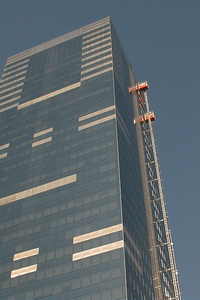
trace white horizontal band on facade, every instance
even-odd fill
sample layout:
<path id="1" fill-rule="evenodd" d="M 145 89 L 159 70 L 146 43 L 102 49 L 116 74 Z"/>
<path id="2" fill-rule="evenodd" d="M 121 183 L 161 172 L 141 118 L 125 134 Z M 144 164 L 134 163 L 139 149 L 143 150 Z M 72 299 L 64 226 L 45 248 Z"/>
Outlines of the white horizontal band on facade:
<path id="1" fill-rule="evenodd" d="M 10 143 L 6 143 L 8 144 L 1 145 L 0 148 L 0 152 L 4 152 L 0 154 L 0 159 L 2 159 L 6 157 L 7 157 L 8 153 L 6 152 L 10 145 Z"/>
<path id="2" fill-rule="evenodd" d="M 108 107 L 107 107 L 97 111 L 84 115 L 80 117 L 79 116 L 79 120 L 78 118 L 79 122 L 93 117 L 104 113 L 115 109 L 115 105 L 113 105 Z"/>
<path id="3" fill-rule="evenodd" d="M 83 37 L 83 40 L 88 39 L 88 38 L 103 32 L 108 31 L 108 29 L 110 29 L 109 25 L 108 27 L 107 27 L 97 30 L 94 32 L 84 35 L 83 35 L 82 39 Z"/>
<path id="4" fill-rule="evenodd" d="M 43 139 L 36 142 L 34 142 L 32 143 L 32 147 L 34 147 L 50 142 L 52 139 L 52 137 L 48 137 L 48 138 Z"/>
<path id="5" fill-rule="evenodd" d="M 28 64 L 25 65 L 20 67 L 19 67 L 13 70 L 8 72 L 4 72 L 2 76 L 2 78 L 6 76 L 21 70 L 27 68 L 28 66 Z"/>
<path id="6" fill-rule="evenodd" d="M 101 246 L 87 250 L 76 253 L 74 253 L 72 257 L 72 261 L 74 261 L 82 259 L 93 256 L 101 254 L 112 251 L 118 249 L 123 248 L 124 246 L 124 241 L 122 240 L 115 242 Z"/>
<path id="7" fill-rule="evenodd" d="M 19 87 L 24 85 L 24 82 L 21 83 L 13 86 L 12 86 L 6 89 L 2 89 L 0 92 L 0 94 L 2 94 L 6 92 Z M 0 90 L 2 88 L 0 85 Z"/>
<path id="8" fill-rule="evenodd" d="M 122 231 L 123 229 L 123 225 L 121 224 L 117 224 L 119 225 L 116 225 L 105 228 L 95 231 L 89 233 L 74 237 L 73 240 L 73 244 L 79 243 L 82 242 L 93 239 L 100 237 L 117 232 Z"/>
<path id="9" fill-rule="evenodd" d="M 109 22 L 110 21 L 105 21 L 101 22 L 97 22 L 96 24 L 91 24 L 87 26 L 84 28 L 84 32 L 92 31 L 96 29 L 101 29 L 103 26 L 110 25 Z"/>
<path id="10" fill-rule="evenodd" d="M 13 61 L 18 59 L 19 60 L 23 59 L 24 58 L 28 55 L 32 53 L 31 52 L 29 48 L 28 50 L 26 50 L 17 54 L 16 54 L 12 56 L 7 59 L 7 62 Z"/>
<path id="11" fill-rule="evenodd" d="M 35 249 L 30 249 L 30 250 L 14 254 L 13 259 L 13 261 L 21 260 L 22 259 L 34 256 L 39 254 L 39 248 L 33 248 Z"/>
<path id="12" fill-rule="evenodd" d="M 25 70 L 23 71 L 13 75 L 0 80 L 0 83 L 9 81 L 9 80 L 24 74 L 27 73 L 27 70 Z"/>
<path id="13" fill-rule="evenodd" d="M 7 157 L 7 151 L 6 153 L 0 154 L 0 159 L 2 159 L 6 157 Z"/>
<path id="14" fill-rule="evenodd" d="M 110 25 L 109 21 L 103 21 L 105 22 L 101 22 L 93 25 L 90 25 L 85 28 L 84 29 L 84 33 L 92 31 L 99 28 L 99 29 L 104 26 L 109 25 Z"/>
<path id="15" fill-rule="evenodd" d="M 82 57 L 85 57 L 86 55 L 102 49 L 107 48 L 106 50 L 111 50 L 111 42 L 105 44 L 98 46 L 98 45 L 95 47 L 87 51 L 82 52 Z M 110 46 L 110 48 L 108 48 L 106 47 Z"/>
<path id="16" fill-rule="evenodd" d="M 31 188 L 27 190 L 20 192 L 1 198 L 0 199 L 0 206 L 1 206 L 29 197 L 48 191 L 62 186 L 67 185 L 71 183 L 76 182 L 77 176 L 78 175 L 74 174 L 54 181 L 49 182 L 45 184 Z"/>
<path id="17" fill-rule="evenodd" d="M 0 96 L 0 100 L 2 100 L 11 96 L 22 92 L 22 89 L 18 89 L 20 90 L 17 90 L 11 93 L 7 94 L 3 96 Z"/>
<path id="18" fill-rule="evenodd" d="M 4 108 L 0 109 L 0 113 L 11 109 L 16 107 L 20 104 L 19 103 L 15 103 L 15 104 L 8 106 Z"/>
<path id="19" fill-rule="evenodd" d="M 82 51 L 84 51 L 84 50 L 97 45 L 105 42 L 106 41 L 111 40 L 110 34 L 109 33 L 109 37 L 103 39 L 96 42 L 90 44 L 82 47 Z"/>
<path id="20" fill-rule="evenodd" d="M 103 61 L 101 60 L 105 60 L 112 57 L 112 56 L 111 52 L 110 54 L 104 56 L 100 58 L 98 58 L 89 62 L 85 63 L 81 65 L 81 68 L 87 67 L 87 66 Z"/>
<path id="21" fill-rule="evenodd" d="M 58 95 L 71 90 L 81 86 L 81 82 L 77 82 L 77 83 L 67 86 L 66 87 L 55 91 L 44 95 L 29 101 L 21 104 L 18 106 L 18 110 L 21 109 L 22 109 L 35 104 L 51 98 Z"/>
<path id="22" fill-rule="evenodd" d="M 86 74 L 94 70 L 96 70 L 103 67 L 108 65 L 111 64 L 112 66 L 112 62 L 110 59 L 110 61 L 99 64 L 95 66 L 82 71 L 81 70 L 81 75 Z"/>
<path id="23" fill-rule="evenodd" d="M 34 265 L 33 265 L 26 267 L 18 269 L 11 271 L 11 278 L 13 278 L 27 274 L 32 273 L 37 271 L 37 264 L 36 264 Z"/>
<path id="24" fill-rule="evenodd" d="M 0 88 L 2 88 L 13 84 L 20 81 L 25 79 L 25 76 L 24 76 L 22 77 L 21 77 L 15 80 L 9 82 L 5 82 L 7 83 L 1 85 L 1 80 L 0 83 Z"/>
<path id="25" fill-rule="evenodd" d="M 113 66 L 108 68 L 107 68 L 103 70 L 96 72 L 90 75 L 85 76 L 81 78 L 81 82 L 89 79 L 100 75 L 110 71 L 113 70 Z"/>
<path id="26" fill-rule="evenodd" d="M 21 65 L 29 62 L 29 59 L 25 59 L 27 60 L 24 60 L 20 62 L 7 65 L 7 63 L 4 70 L 8 70 Z"/>
<path id="27" fill-rule="evenodd" d="M 7 149 L 9 147 L 10 143 L 8 143 L 0 146 L 0 150 Z"/>
<path id="28" fill-rule="evenodd" d="M 108 31 L 99 35 L 97 35 L 94 37 L 89 38 L 86 40 L 82 41 L 82 45 L 84 45 L 88 43 L 94 42 L 100 38 L 110 36 L 110 31 Z"/>
<path id="29" fill-rule="evenodd" d="M 97 125 L 108 121 L 116 118 L 116 114 L 112 114 L 114 115 L 111 115 L 107 117 L 102 118 L 98 120 L 90 122 L 90 123 L 85 124 L 78 127 L 78 131 L 79 131 L 92 127 Z"/>
<path id="30" fill-rule="evenodd" d="M 0 106 L 2 106 L 10 103 L 20 99 L 21 96 L 20 95 L 15 97 L 14 97 L 10 99 L 0 103 Z"/>
<path id="31" fill-rule="evenodd" d="M 8 65 L 20 60 L 24 59 L 25 58 L 31 54 L 31 51 L 29 50 L 25 51 L 24 51 L 20 53 L 15 55 L 8 58 L 7 61 L 6 65 Z"/>
<path id="32" fill-rule="evenodd" d="M 33 136 L 34 138 L 45 134 L 49 133 L 53 131 L 53 127 L 52 127 L 50 128 L 49 128 L 45 130 L 38 132 L 36 132 Z"/>
<path id="33" fill-rule="evenodd" d="M 90 60 L 92 58 L 96 58 L 103 54 L 107 55 L 105 54 L 111 54 L 111 49 L 107 49 L 105 50 L 104 50 L 94 54 L 88 56 L 82 57 L 82 63 L 85 61 Z"/>

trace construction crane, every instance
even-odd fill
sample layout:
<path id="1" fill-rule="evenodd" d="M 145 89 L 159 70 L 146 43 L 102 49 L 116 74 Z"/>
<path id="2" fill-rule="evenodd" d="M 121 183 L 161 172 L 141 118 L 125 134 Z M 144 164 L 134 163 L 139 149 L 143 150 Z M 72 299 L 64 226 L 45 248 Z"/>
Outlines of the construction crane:
<path id="1" fill-rule="evenodd" d="M 152 111 L 148 113 L 143 114 L 145 115 L 140 115 L 139 118 L 139 122 L 141 123 L 145 122 L 149 122 L 149 120 L 153 121 L 157 120 L 156 119 L 155 115 L 153 111 Z M 134 124 L 136 124 L 136 120 L 134 118 Z"/>
<path id="2" fill-rule="evenodd" d="M 138 123 L 141 124 L 141 129 L 143 144 L 146 160 L 147 183 L 145 189 L 150 189 L 149 192 L 149 200 L 147 200 L 147 213 L 150 224 L 149 223 L 150 236 L 152 237 L 151 246 L 152 259 L 155 265 L 154 267 L 153 278 L 158 299 L 169 299 L 180 300 L 181 297 L 175 261 L 173 245 L 171 237 L 171 232 L 168 226 L 167 216 L 164 198 L 160 172 L 153 128 L 151 123 L 156 119 L 154 112 L 150 111 L 147 93 L 149 87 L 147 81 L 142 82 L 137 82 L 135 85 L 128 88 L 130 95 L 137 94 L 139 102 L 138 109 L 139 116 L 134 120 L 134 124 Z M 169 256 L 169 264 L 165 264 L 165 255 Z M 164 264 L 163 266 L 159 264 L 160 258 Z M 162 274 L 165 273 L 165 279 L 164 281 Z M 163 233 L 160 235 L 159 229 Z M 154 168 L 150 167 L 153 163 Z M 172 288 L 173 292 L 169 292 Z M 170 273 L 169 278 L 167 273 Z M 161 251 L 159 255 L 158 251 Z"/>
<path id="3" fill-rule="evenodd" d="M 132 87 L 128 87 L 130 88 L 128 89 L 130 94 L 131 94 L 131 96 L 134 91 L 137 92 L 141 106 L 142 106 L 143 109 L 145 104 L 143 97 L 142 96 L 142 91 L 146 91 L 149 87 L 147 81 L 143 81 L 145 82 L 137 83 L 136 84 L 136 85 Z"/>
<path id="4" fill-rule="evenodd" d="M 146 91 L 149 87 L 147 81 L 143 81 L 145 82 L 137 83 L 136 84 L 134 87 L 129 87 L 129 92 L 131 95 L 133 91 L 138 91 L 136 92 L 141 91 Z"/>
<path id="5" fill-rule="evenodd" d="M 136 84 L 136 85 L 132 87 L 129 87 L 129 94 L 130 92 L 131 96 L 134 91 L 138 94 L 140 102 L 144 109 L 145 100 L 144 102 L 144 100 L 141 91 L 146 91 L 149 87 L 147 81 L 143 81 L 145 82 L 137 83 Z M 141 123 L 145 121 L 148 122 L 150 118 L 151 122 L 152 121 L 156 120 L 154 112 L 149 112 L 142 115 L 140 115 L 139 118 L 139 122 Z M 136 120 L 134 120 L 134 125 L 136 122 Z"/>

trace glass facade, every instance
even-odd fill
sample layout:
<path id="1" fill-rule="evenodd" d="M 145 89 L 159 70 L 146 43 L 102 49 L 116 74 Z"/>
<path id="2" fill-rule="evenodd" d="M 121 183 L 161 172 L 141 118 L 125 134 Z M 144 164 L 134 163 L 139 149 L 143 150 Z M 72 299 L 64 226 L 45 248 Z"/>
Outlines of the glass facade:
<path id="1" fill-rule="evenodd" d="M 34 300 L 38 299 L 59 300 L 145 300 L 156 299 L 148 231 L 148 222 L 145 205 L 144 186 L 140 160 L 137 127 L 132 123 L 136 113 L 128 89 L 131 84 L 130 67 L 109 17 L 9 58 L 8 59 L 0 83 L 0 124 L 1 128 L 0 161 L 1 174 L 0 215 L 1 244 L 0 255 L 0 269 L 1 277 L 0 296 L 1 300 Z"/>

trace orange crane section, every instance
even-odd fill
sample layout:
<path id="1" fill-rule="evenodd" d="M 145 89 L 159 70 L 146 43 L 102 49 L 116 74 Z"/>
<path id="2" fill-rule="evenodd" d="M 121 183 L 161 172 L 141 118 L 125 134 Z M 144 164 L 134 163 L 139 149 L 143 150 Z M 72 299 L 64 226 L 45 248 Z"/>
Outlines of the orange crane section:
<path id="1" fill-rule="evenodd" d="M 129 92 L 131 95 L 133 91 L 138 91 L 136 92 L 141 91 L 146 91 L 149 87 L 147 81 L 143 81 L 145 82 L 138 83 L 133 87 L 129 87 Z"/>
<path id="2" fill-rule="evenodd" d="M 149 122 L 149 120 L 153 121 L 156 120 L 154 112 L 148 112 L 150 113 L 145 113 L 144 116 L 140 116 L 139 119 L 140 123 L 145 122 L 143 121 Z"/>
<path id="3" fill-rule="evenodd" d="M 134 91 L 137 92 L 141 106 L 142 106 L 143 109 L 144 107 L 144 105 L 145 103 L 142 96 L 142 91 L 145 92 L 149 87 L 147 81 L 146 81 L 139 83 L 138 81 L 138 84 L 137 82 L 135 86 L 131 87 L 128 88 L 130 95 L 131 93 L 131 96 Z"/>
<path id="4" fill-rule="evenodd" d="M 148 113 L 143 114 L 145 115 L 140 115 L 138 120 L 139 120 L 140 123 L 147 122 L 148 124 L 149 120 L 154 121 L 156 120 L 156 119 L 155 115 L 153 111 L 152 111 Z M 136 124 L 136 120 L 134 118 L 134 124 Z"/>
<path id="5" fill-rule="evenodd" d="M 145 92 L 149 87 L 147 81 L 142 81 L 144 82 L 139 82 L 135 84 L 137 85 L 128 88 L 130 94 L 132 95 L 133 92 L 136 92 L 139 98 L 140 103 L 143 109 L 144 107 L 145 101 L 143 99 L 143 94 L 140 92 Z M 156 120 L 154 112 L 149 112 L 142 115 L 140 115 L 139 118 L 139 122 L 141 123 L 145 122 L 149 122 L 149 120 L 153 121 Z M 136 123 L 135 119 L 134 122 L 135 123 Z"/>

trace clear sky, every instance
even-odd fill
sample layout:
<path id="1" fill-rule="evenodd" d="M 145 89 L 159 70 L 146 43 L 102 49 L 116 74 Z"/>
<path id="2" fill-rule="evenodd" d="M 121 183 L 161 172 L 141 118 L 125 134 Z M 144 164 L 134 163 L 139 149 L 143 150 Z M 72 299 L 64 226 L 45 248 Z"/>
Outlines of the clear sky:
<path id="1" fill-rule="evenodd" d="M 182 300 L 200 300 L 200 210 L 199 175 L 200 171 L 199 158 L 200 145 L 199 132 L 200 125 L 198 116 L 200 112 L 199 97 L 200 69 L 199 59 L 200 41 L 200 0 L 0 0 L 0 72 L 2 72 L 6 58 L 17 53 L 110 15 L 139 81 L 147 80 L 150 86 L 149 93 L 150 108 L 155 112 L 157 119 L 154 123 L 156 139 L 169 218 L 169 223 L 172 230 L 177 264 L 182 294 Z"/>

